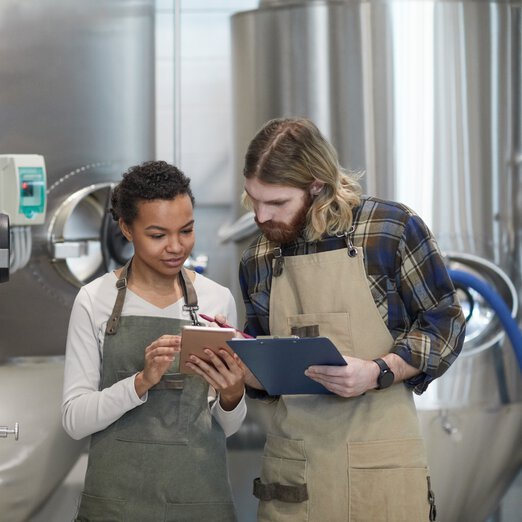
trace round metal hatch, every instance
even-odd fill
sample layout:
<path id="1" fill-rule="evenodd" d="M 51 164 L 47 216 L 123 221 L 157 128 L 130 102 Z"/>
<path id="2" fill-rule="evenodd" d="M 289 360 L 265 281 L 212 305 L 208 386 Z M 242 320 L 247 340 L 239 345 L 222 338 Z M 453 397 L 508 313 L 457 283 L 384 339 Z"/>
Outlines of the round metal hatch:
<path id="1" fill-rule="evenodd" d="M 494 311 L 482 295 L 472 289 L 456 287 L 461 306 L 467 319 L 465 342 L 462 351 L 461 356 L 471 355 L 490 348 L 503 339 L 505 333 L 502 325 Z M 511 280 L 506 273 L 490 261 L 475 255 L 458 253 L 446 253 L 445 257 L 448 268 L 464 271 L 484 281 L 494 289 L 502 298 L 511 312 L 512 317 L 516 317 L 518 310 L 518 298 L 516 290 Z"/>
<path id="2" fill-rule="evenodd" d="M 75 286 L 80 287 L 112 269 L 131 257 L 133 252 L 132 244 L 127 241 L 121 233 L 118 226 L 107 211 L 110 193 L 114 184 L 110 183 L 100 183 L 85 187 L 73 193 L 63 201 L 52 217 L 49 228 L 49 247 L 54 266 L 60 275 Z"/>

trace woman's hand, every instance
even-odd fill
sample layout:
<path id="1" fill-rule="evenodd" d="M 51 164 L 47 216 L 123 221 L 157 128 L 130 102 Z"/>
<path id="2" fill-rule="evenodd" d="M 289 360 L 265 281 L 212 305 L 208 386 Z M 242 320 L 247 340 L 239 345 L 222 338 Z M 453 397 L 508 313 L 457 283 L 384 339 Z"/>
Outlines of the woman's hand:
<path id="1" fill-rule="evenodd" d="M 249 386 L 250 388 L 254 388 L 260 390 L 264 390 L 264 387 L 260 382 L 245 364 L 241 361 L 240 360 L 240 364 L 244 372 L 245 378 L 245 384 Z"/>
<path id="2" fill-rule="evenodd" d="M 223 348 L 219 350 L 217 354 L 209 349 L 203 350 L 209 359 L 209 363 L 194 355 L 191 355 L 187 364 L 194 372 L 204 378 L 216 391 L 219 395 L 220 404 L 223 409 L 229 411 L 235 408 L 240 401 L 244 394 L 245 374 L 242 363 L 236 354 L 231 354 Z"/>
<path id="3" fill-rule="evenodd" d="M 244 380 L 246 384 L 252 388 L 255 388 L 260 390 L 264 390 L 263 386 L 254 375 L 246 365 L 238 358 L 237 359 L 244 373 Z M 226 323 L 226 317 L 219 314 L 215 316 L 215 322 L 210 325 L 212 326 L 218 326 Z M 240 330 L 236 330 L 235 334 L 235 338 L 245 339 L 246 338 Z"/>
<path id="4" fill-rule="evenodd" d="M 181 337 L 177 335 L 163 335 L 145 348 L 144 369 L 136 375 L 135 382 L 135 388 L 139 397 L 143 396 L 146 392 L 161 380 L 161 378 L 166 372 L 172 363 L 176 354 L 181 350 Z"/>

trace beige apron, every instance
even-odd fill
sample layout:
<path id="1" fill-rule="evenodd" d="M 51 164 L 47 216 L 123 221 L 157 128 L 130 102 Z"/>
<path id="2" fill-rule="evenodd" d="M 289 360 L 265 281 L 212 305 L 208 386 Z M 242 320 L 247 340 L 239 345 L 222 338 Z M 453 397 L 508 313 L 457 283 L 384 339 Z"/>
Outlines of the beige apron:
<path id="1" fill-rule="evenodd" d="M 288 395 L 279 397 L 265 447 L 261 477 L 255 483 L 255 493 L 260 499 L 258 517 L 260 521 L 375 522 L 417 522 L 434 520 L 435 508 L 428 477 L 425 452 L 411 392 L 401 383 L 384 390 L 372 390 L 357 398 L 344 398 L 334 395 Z M 283 258 L 282 275 L 273 278 L 270 301 L 270 331 L 272 335 L 289 335 L 298 327 L 318 327 L 319 335 L 329 337 L 344 355 L 368 359 L 379 357 L 391 350 L 393 340 L 375 305 L 365 274 L 362 248 L 350 256 L 346 249 Z"/>

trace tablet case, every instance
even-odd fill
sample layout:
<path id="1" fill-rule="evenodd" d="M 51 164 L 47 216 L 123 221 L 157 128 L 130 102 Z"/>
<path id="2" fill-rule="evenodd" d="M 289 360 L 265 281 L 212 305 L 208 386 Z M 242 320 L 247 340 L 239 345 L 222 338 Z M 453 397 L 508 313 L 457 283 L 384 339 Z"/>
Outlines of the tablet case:
<path id="1" fill-rule="evenodd" d="M 208 362 L 209 358 L 203 351 L 206 347 L 216 352 L 220 349 L 230 350 L 225 343 L 234 337 L 236 331 L 232 328 L 221 328 L 194 326 L 183 326 L 181 334 L 181 345 L 179 369 L 181 373 L 188 374 L 195 374 L 195 372 L 185 365 L 191 353 Z"/>
<path id="2" fill-rule="evenodd" d="M 233 339 L 226 342 L 233 349 L 261 383 L 270 395 L 301 394 L 331 394 L 325 387 L 304 375 L 304 371 L 311 365 L 347 365 L 345 360 L 332 342 L 327 337 L 315 337 L 311 338 L 271 338 L 249 339 Z"/>

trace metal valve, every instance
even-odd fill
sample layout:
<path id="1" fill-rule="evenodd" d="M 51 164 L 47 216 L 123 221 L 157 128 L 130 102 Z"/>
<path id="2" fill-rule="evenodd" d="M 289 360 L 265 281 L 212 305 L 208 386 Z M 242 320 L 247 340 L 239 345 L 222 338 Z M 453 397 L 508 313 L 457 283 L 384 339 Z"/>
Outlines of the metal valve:
<path id="1" fill-rule="evenodd" d="M 14 426 L 14 429 L 10 429 L 6 426 L 0 426 L 0 438 L 7 438 L 8 434 L 13 434 L 16 441 L 19 437 L 19 424 L 17 421 Z"/>

